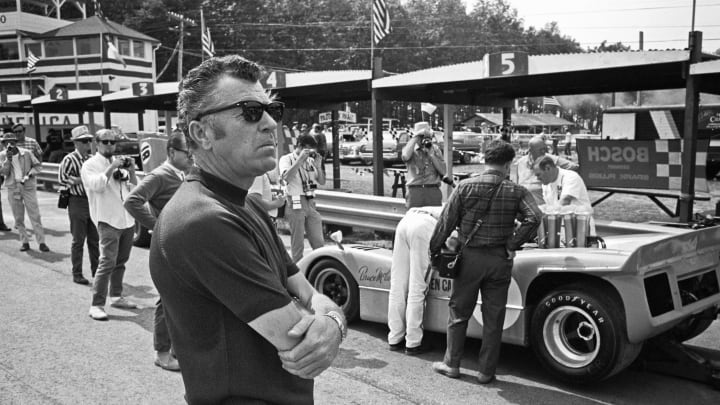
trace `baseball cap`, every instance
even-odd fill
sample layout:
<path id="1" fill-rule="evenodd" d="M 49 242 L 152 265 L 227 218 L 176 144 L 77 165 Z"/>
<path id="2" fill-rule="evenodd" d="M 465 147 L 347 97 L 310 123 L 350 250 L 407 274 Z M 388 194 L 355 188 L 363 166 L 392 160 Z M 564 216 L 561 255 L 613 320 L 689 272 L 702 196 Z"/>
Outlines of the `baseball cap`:
<path id="1" fill-rule="evenodd" d="M 84 125 L 81 125 L 74 128 L 73 128 L 71 132 L 72 136 L 71 140 L 75 141 L 77 140 L 84 139 L 93 138 L 93 136 L 89 131 L 88 127 Z"/>

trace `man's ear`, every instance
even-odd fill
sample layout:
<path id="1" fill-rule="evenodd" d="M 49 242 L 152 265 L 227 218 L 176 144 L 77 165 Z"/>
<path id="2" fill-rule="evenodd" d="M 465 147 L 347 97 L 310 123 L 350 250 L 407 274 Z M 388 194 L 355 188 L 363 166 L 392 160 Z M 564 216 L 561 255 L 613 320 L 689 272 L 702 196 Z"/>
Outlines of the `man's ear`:
<path id="1" fill-rule="evenodd" d="M 211 135 L 208 133 L 213 131 L 212 130 L 209 125 L 194 120 L 189 123 L 188 132 L 191 138 L 201 149 L 208 150 L 212 148 L 212 142 Z M 212 134 L 213 139 L 215 134 Z"/>

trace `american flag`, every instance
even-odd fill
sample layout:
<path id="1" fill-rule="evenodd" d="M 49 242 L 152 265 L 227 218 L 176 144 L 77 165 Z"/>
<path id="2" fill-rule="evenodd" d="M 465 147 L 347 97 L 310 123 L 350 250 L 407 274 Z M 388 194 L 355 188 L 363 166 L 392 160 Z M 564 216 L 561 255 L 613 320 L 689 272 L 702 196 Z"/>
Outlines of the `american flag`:
<path id="1" fill-rule="evenodd" d="M 202 36 L 202 49 L 203 53 L 208 55 L 209 57 L 213 57 L 215 53 L 214 45 L 211 39 L 210 31 L 208 27 L 203 31 Z"/>
<path id="2" fill-rule="evenodd" d="M 378 44 L 383 38 L 389 34 L 391 30 L 390 25 L 390 19 L 385 0 L 373 0 L 373 38 L 374 44 Z"/>
<path id="3" fill-rule="evenodd" d="M 214 45 L 211 38 L 209 27 L 205 26 L 203 10 L 201 8 L 201 35 L 202 51 L 203 57 L 206 53 L 210 58 L 214 57 L 215 51 Z"/>
<path id="4" fill-rule="evenodd" d="M 560 107 L 561 105 L 557 99 L 553 96 L 549 97 L 543 97 L 543 105 L 552 105 Z"/>
<path id="5" fill-rule="evenodd" d="M 33 54 L 31 50 L 28 49 L 27 62 L 27 72 L 30 73 L 34 72 L 36 69 L 36 65 L 37 63 L 40 59 Z"/>

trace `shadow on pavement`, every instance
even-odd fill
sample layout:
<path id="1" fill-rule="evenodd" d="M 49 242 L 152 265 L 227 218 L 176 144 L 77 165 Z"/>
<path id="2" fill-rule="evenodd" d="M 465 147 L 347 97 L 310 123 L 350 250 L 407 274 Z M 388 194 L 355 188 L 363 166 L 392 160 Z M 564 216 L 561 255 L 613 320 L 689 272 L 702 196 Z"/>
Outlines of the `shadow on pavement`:
<path id="1" fill-rule="evenodd" d="M 25 252 L 34 259 L 38 259 L 50 263 L 55 263 L 60 262 L 71 256 L 65 253 L 58 253 L 51 250 L 50 252 L 41 252 L 37 249 L 37 245 L 31 242 L 31 249 Z"/>
<path id="2" fill-rule="evenodd" d="M 124 283 L 123 286 L 123 294 L 127 296 L 131 296 L 138 299 L 142 299 L 159 298 L 159 295 L 155 292 L 153 287 L 144 285 L 135 286 Z"/>
<path id="3" fill-rule="evenodd" d="M 143 329 L 151 333 L 154 331 L 154 317 L 155 307 L 153 306 L 138 309 L 130 310 L 132 309 L 122 310 L 128 313 L 132 313 L 132 315 L 118 315 L 115 313 L 108 313 L 108 317 L 110 321 L 130 322 L 139 325 Z"/>

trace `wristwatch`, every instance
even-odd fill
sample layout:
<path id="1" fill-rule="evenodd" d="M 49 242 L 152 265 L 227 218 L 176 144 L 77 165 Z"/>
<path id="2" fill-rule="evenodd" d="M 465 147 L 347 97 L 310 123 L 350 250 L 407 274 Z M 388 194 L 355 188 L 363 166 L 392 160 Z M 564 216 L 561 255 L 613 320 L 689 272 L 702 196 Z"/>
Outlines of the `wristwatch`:
<path id="1" fill-rule="evenodd" d="M 347 326 L 343 320 L 344 319 L 338 312 L 334 311 L 330 311 L 327 313 L 323 315 L 326 316 L 334 320 L 337 324 L 340 330 L 341 334 L 341 343 L 346 339 L 347 335 Z"/>

